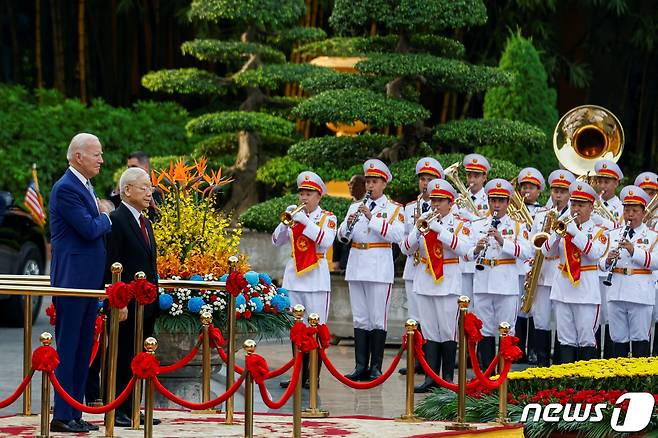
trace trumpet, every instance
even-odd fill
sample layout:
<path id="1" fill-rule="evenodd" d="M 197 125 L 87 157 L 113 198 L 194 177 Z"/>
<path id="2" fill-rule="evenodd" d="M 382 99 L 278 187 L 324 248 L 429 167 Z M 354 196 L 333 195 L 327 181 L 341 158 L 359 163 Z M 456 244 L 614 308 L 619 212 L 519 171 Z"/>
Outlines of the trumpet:
<path id="1" fill-rule="evenodd" d="M 574 213 L 573 215 L 565 219 L 556 221 L 553 229 L 560 237 L 564 238 L 567 234 L 567 225 L 577 219 L 579 215 L 578 213 Z"/>
<path id="2" fill-rule="evenodd" d="M 438 211 L 434 210 L 425 217 L 421 217 L 416 221 L 415 225 L 421 234 L 426 235 L 430 230 L 430 225 L 433 221 L 441 219 L 442 215 Z"/>
<path id="3" fill-rule="evenodd" d="M 485 265 L 484 264 L 486 253 L 490 244 L 488 239 L 487 242 L 478 257 L 475 266 L 475 268 L 480 271 L 484 270 Z M 498 212 L 494 211 L 492 216 L 491 227 L 496 228 L 500 222 L 497 216 Z"/>
<path id="4" fill-rule="evenodd" d="M 351 239 L 353 230 L 356 224 L 360 218 L 360 213 L 358 209 L 354 214 L 353 220 L 348 222 L 346 228 L 345 237 L 342 239 L 338 239 L 344 244 L 348 243 Z M 364 197 L 362 201 L 362 205 L 366 205 L 370 201 L 371 193 L 369 190 Z"/>
<path id="5" fill-rule="evenodd" d="M 609 271 L 605 280 L 603 280 L 603 284 L 607 287 L 612 286 L 612 282 L 613 272 L 617 265 L 619 258 L 619 254 L 611 263 Z M 627 240 L 629 233 L 631 229 L 631 222 L 627 220 L 620 242 Z M 617 250 L 621 249 L 618 245 Z"/>
<path id="6" fill-rule="evenodd" d="M 306 203 L 305 202 L 300 205 L 296 207 L 292 210 L 291 211 L 287 211 L 287 210 L 281 213 L 280 217 L 280 221 L 285 225 L 289 227 L 292 227 L 294 223 L 293 217 L 299 212 L 306 207 Z"/>

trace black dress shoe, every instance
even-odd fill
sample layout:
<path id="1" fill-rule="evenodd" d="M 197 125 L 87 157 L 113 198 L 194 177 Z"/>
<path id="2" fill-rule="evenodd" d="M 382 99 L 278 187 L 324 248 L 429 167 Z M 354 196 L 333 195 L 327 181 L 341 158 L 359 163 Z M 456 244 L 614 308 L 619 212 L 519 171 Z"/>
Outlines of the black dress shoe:
<path id="1" fill-rule="evenodd" d="M 122 412 L 117 411 L 115 415 L 115 420 L 114 422 L 115 426 L 120 427 L 130 427 L 132 426 L 132 422 L 130 417 L 124 413 Z"/>
<path id="2" fill-rule="evenodd" d="M 145 424 L 145 414 L 140 412 L 140 424 L 143 425 Z M 161 422 L 161 420 L 154 417 L 152 421 L 153 425 L 159 425 Z"/>
<path id="3" fill-rule="evenodd" d="M 78 424 L 87 429 L 87 431 L 97 431 L 99 430 L 99 426 L 94 424 L 92 424 L 82 419 L 77 419 L 79 420 L 76 420 Z"/>
<path id="4" fill-rule="evenodd" d="M 288 388 L 288 387 L 290 384 L 290 380 L 286 380 L 288 381 L 281 381 L 279 384 L 281 388 Z"/>
<path id="5" fill-rule="evenodd" d="M 53 419 L 50 424 L 50 432 L 69 433 L 85 433 L 89 431 L 87 428 L 82 426 L 75 420 L 70 420 L 66 421 Z"/>

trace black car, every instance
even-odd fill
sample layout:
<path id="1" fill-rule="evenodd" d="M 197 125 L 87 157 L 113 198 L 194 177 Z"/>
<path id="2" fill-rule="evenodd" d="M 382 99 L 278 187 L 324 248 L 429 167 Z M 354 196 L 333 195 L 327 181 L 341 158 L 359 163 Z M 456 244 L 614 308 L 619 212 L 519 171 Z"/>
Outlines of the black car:
<path id="1" fill-rule="evenodd" d="M 17 274 L 36 275 L 45 274 L 45 263 L 47 251 L 47 245 L 43 230 L 33 219 L 31 215 L 15 205 L 13 196 L 8 192 L 0 192 L 0 274 Z M 0 325 L 18 327 L 23 327 L 23 296 L 0 295 Z M 34 296 L 33 301 L 33 319 L 37 318 L 43 300 L 41 296 Z"/>

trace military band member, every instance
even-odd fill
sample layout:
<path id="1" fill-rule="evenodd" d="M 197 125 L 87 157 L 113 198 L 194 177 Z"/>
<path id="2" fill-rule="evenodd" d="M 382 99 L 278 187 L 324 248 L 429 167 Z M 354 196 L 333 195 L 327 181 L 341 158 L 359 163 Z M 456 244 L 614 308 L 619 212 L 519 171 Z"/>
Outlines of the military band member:
<path id="1" fill-rule="evenodd" d="M 520 171 L 517 177 L 517 181 L 519 192 L 523 199 L 525 205 L 533 219 L 542 206 L 537 202 L 540 195 L 543 191 L 545 187 L 545 181 L 543 176 L 540 171 L 532 167 L 526 167 Z M 519 345 L 524 355 L 523 360 L 527 359 L 528 363 L 536 363 L 536 355 L 534 351 L 534 323 L 527 313 L 519 310 L 516 323 L 515 331 L 516 335 L 519 339 Z M 521 300 L 523 295 L 525 276 L 530 269 L 529 260 L 517 260 L 517 265 L 519 268 L 519 289 L 520 291 L 519 300 Z M 526 224 L 529 230 L 532 228 L 532 223 Z"/>
<path id="2" fill-rule="evenodd" d="M 510 198 L 514 189 L 508 181 L 501 179 L 494 179 L 486 184 L 485 189 L 491 211 L 491 216 L 473 223 L 474 238 L 478 238 L 477 243 L 468 252 L 465 260 L 476 260 L 476 267 L 473 284 L 474 300 L 474 311 L 483 323 L 482 333 L 484 338 L 478 345 L 478 358 L 483 369 L 487 367 L 495 355 L 495 337 L 498 332 L 499 323 L 505 321 L 511 325 L 513 334 L 519 303 L 519 273 L 516 263 L 517 259 L 525 260 L 532 256 L 532 249 L 528 240 L 529 234 L 525 225 L 510 218 L 507 214 Z"/>
<path id="3" fill-rule="evenodd" d="M 658 269 L 658 249 L 656 245 L 658 238 L 658 233 L 648 228 L 643 222 L 645 209 L 650 199 L 649 195 L 638 186 L 627 186 L 620 192 L 624 208 L 624 217 L 625 224 L 609 232 L 610 248 L 606 256 L 601 258 L 599 265 L 603 271 L 612 272 L 611 285 L 607 286 L 608 316 L 615 357 L 627 357 L 632 348 L 632 357 L 645 357 L 650 355 L 649 335 L 651 330 L 652 316 L 655 299 L 654 277 L 652 271 Z"/>
<path id="4" fill-rule="evenodd" d="M 466 173 L 466 178 L 469 195 L 479 215 L 475 214 L 466 208 L 457 208 L 457 205 L 453 206 L 453 213 L 463 220 L 471 221 L 476 220 L 487 215 L 489 211 L 488 199 L 484 189 L 487 179 L 487 175 L 491 167 L 488 161 L 484 156 L 477 154 L 468 154 L 463 158 L 463 163 Z M 475 265 L 473 261 L 464 261 L 462 268 L 462 293 L 473 300 L 473 278 L 475 269 Z"/>
<path id="5" fill-rule="evenodd" d="M 390 171 L 384 163 L 376 159 L 372 159 L 365 162 L 363 166 L 367 193 L 366 202 L 351 204 L 345 219 L 339 227 L 338 238 L 344 241 L 351 240 L 351 250 L 348 259 L 345 278 L 348 283 L 353 318 L 355 342 L 355 369 L 347 377 L 353 380 L 371 380 L 380 376 L 387 331 L 387 315 L 390 304 L 391 289 L 394 279 L 394 270 L 391 244 L 400 242 L 404 237 L 404 212 L 402 206 L 388 199 L 384 193 L 385 186 L 393 179 Z"/>
<path id="6" fill-rule="evenodd" d="M 640 187 L 652 198 L 658 194 L 658 174 L 651 172 L 643 172 L 636 177 L 634 184 Z M 652 356 L 658 356 L 658 305 L 654 305 L 653 316 L 652 320 L 654 324 L 653 337 L 653 341 Z M 646 222 L 647 226 L 651 229 L 656 230 L 658 225 L 655 213 L 653 217 Z M 656 302 L 658 302 L 658 283 L 656 283 L 655 292 L 656 290 Z M 654 271 L 654 279 L 658 278 L 658 271 Z"/>
<path id="7" fill-rule="evenodd" d="M 461 292 L 461 270 L 459 264 L 460 258 L 466 254 L 471 245 L 469 227 L 451 213 L 452 206 L 457 195 L 456 191 L 446 180 L 434 179 L 429 183 L 428 190 L 433 210 L 420 216 L 429 222 L 429 230 L 424 235 L 415 224 L 402 245 L 409 251 L 419 250 L 421 263 L 415 271 L 413 289 L 418 298 L 420 316 L 423 323 L 424 336 L 427 341 L 424 348 L 426 360 L 436 373 L 440 373 L 445 380 L 453 382 L 457 344 L 457 333 L 456 326 L 458 315 L 458 306 L 457 299 Z M 438 386 L 431 377 L 426 377 L 425 382 L 415 388 L 415 393 L 425 393 Z M 440 215 L 431 221 L 428 217 L 436 214 Z"/>
<path id="8" fill-rule="evenodd" d="M 559 255 L 544 258 L 542 268 L 539 274 L 538 283 L 531 311 L 535 326 L 534 345 L 538 366 L 550 366 L 551 341 L 551 326 L 552 306 L 550 298 L 551 286 L 558 271 L 559 261 Z M 575 180 L 575 176 L 567 170 L 558 169 L 549 174 L 548 181 L 551 193 L 550 197 L 552 205 L 557 211 L 558 216 L 564 215 L 568 211 L 569 203 L 569 187 Z M 548 209 L 538 212 L 533 223 L 531 236 L 543 230 L 548 213 Z"/>
<path id="9" fill-rule="evenodd" d="M 272 242 L 274 246 L 282 246 L 291 242 L 291 256 L 285 267 L 282 286 L 289 291 L 289 297 L 292 304 L 302 304 L 306 310 L 306 315 L 317 312 L 321 323 L 325 323 L 328 316 L 330 297 L 330 277 L 326 253 L 333 243 L 336 234 L 337 220 L 334 214 L 322 209 L 319 204 L 326 191 L 326 186 L 318 175 L 308 170 L 298 174 L 297 183 L 300 205 L 305 204 L 304 208 L 293 215 L 291 227 L 281 222 L 272 234 Z M 303 385 L 308 388 L 308 355 L 304 356 Z M 288 213 L 294 211 L 297 206 L 292 205 L 287 208 Z M 287 387 L 289 382 L 280 382 L 282 387 Z"/>
<path id="10" fill-rule="evenodd" d="M 599 289 L 598 268 L 598 260 L 606 252 L 608 244 L 605 228 L 595 224 L 590 218 L 597 193 L 590 185 L 583 181 L 575 181 L 570 186 L 570 213 L 577 218 L 567 224 L 564 237 L 554 231 L 542 247 L 543 254 L 548 258 L 559 254 L 560 260 L 559 272 L 554 278 L 550 297 L 555 308 L 558 336 L 560 344 L 560 359 L 562 363 L 570 363 L 577 359 L 584 360 L 596 358 L 596 346 L 595 333 L 599 325 L 601 296 Z M 560 220 L 568 220 L 563 215 Z"/>
<path id="11" fill-rule="evenodd" d="M 405 219 L 405 237 L 410 233 L 420 215 L 429 211 L 431 207 L 429 194 L 427 186 L 430 181 L 436 178 L 443 178 L 444 174 L 441 164 L 435 159 L 431 157 L 425 157 L 417 161 L 416 168 L 416 173 L 418 180 L 419 194 L 416 200 L 406 204 L 404 209 Z M 405 244 L 399 244 L 402 253 L 407 256 L 403 273 L 403 279 L 405 283 L 405 289 L 407 301 L 408 318 L 413 319 L 420 324 L 420 319 L 418 309 L 417 298 L 413 291 L 413 281 L 416 270 L 420 262 L 419 252 L 417 248 L 410 252 L 406 251 Z M 423 373 L 422 369 L 417 363 L 416 368 L 416 373 Z M 406 374 L 406 367 L 399 370 L 402 375 Z"/>

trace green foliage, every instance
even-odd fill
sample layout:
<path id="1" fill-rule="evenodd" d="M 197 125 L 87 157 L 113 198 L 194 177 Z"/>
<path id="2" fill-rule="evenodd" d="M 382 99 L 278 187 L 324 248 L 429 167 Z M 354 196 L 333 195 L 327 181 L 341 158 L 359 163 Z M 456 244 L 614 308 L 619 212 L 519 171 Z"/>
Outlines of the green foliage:
<path id="1" fill-rule="evenodd" d="M 184 42 L 181 46 L 181 50 L 183 54 L 190 55 L 202 61 L 225 62 L 231 62 L 239 60 L 246 60 L 252 55 L 259 55 L 264 62 L 281 63 L 286 62 L 285 54 L 273 48 L 266 45 L 252 42 L 232 41 L 222 41 L 214 39 L 196 39 L 192 41 Z"/>
<path id="2" fill-rule="evenodd" d="M 215 22 L 223 20 L 235 21 L 244 24 L 270 29 L 282 29 L 296 22 L 303 14 L 305 10 L 305 0 L 193 0 L 189 12 L 189 18 Z"/>
<path id="3" fill-rule="evenodd" d="M 342 169 L 350 168 L 355 163 L 364 161 L 379 154 L 384 148 L 393 146 L 398 139 L 393 136 L 363 134 L 355 137 L 346 137 L 327 136 L 312 138 L 292 145 L 288 151 L 288 155 L 293 159 L 313 167 L 326 167 L 331 166 Z"/>
<path id="4" fill-rule="evenodd" d="M 398 39 L 398 35 L 380 35 L 369 37 L 335 37 L 315 42 L 304 44 L 293 51 L 307 58 L 321 56 L 367 56 L 373 53 L 394 51 Z M 425 51 L 440 56 L 452 58 L 460 58 L 464 56 L 465 49 L 462 43 L 453 39 L 438 35 L 421 34 L 411 36 L 412 51 Z"/>
<path id="5" fill-rule="evenodd" d="M 199 142 L 194 149 L 196 155 L 210 157 L 230 154 L 234 155 L 238 149 L 238 136 L 234 133 L 224 133 L 209 137 Z M 295 137 L 272 135 L 260 136 L 264 149 L 268 151 L 278 151 L 282 152 L 297 141 Z"/>
<path id="6" fill-rule="evenodd" d="M 349 180 L 353 174 L 362 174 L 362 164 L 356 164 L 345 169 L 341 169 L 333 166 L 331 162 L 327 163 L 323 166 L 317 167 L 310 166 L 303 162 L 298 161 L 286 155 L 281 157 L 276 157 L 268 161 L 258 169 L 256 179 L 260 182 L 278 192 L 290 192 L 296 190 L 296 178 L 299 173 L 306 170 L 310 170 L 315 172 L 325 181 L 338 180 L 342 181 Z"/>
<path id="7" fill-rule="evenodd" d="M 303 43 L 321 40 L 325 39 L 327 36 L 326 32 L 320 28 L 296 26 L 291 28 L 281 30 L 279 33 L 268 38 L 268 41 L 277 46 L 284 44 L 296 43 Z"/>
<path id="8" fill-rule="evenodd" d="M 448 59 L 426 54 L 390 54 L 374 54 L 356 64 L 356 68 L 362 73 L 366 74 L 403 77 L 421 75 L 438 84 L 442 88 L 447 88 L 465 92 L 481 92 L 493 86 L 511 83 L 511 76 L 495 68 L 474 65 L 452 59 Z"/>
<path id="9" fill-rule="evenodd" d="M 298 82 L 307 77 L 317 72 L 326 70 L 325 68 L 307 64 L 296 64 L 288 63 L 286 64 L 273 64 L 260 67 L 256 69 L 251 69 L 241 72 L 234 76 L 235 82 L 239 85 L 245 87 L 262 87 L 271 89 L 275 89 L 286 83 Z"/>
<path id="10" fill-rule="evenodd" d="M 420 105 L 410 102 L 393 99 L 366 89 L 352 89 L 350 90 L 330 90 L 311 97 L 301 103 L 292 111 L 293 115 L 302 119 L 308 119 L 317 123 L 334 122 L 351 124 L 357 119 L 373 127 L 394 126 L 410 124 L 429 117 L 431 113 Z"/>
<path id="11" fill-rule="evenodd" d="M 340 73 L 332 69 L 327 68 L 323 68 L 323 71 L 317 71 L 313 74 L 301 80 L 300 85 L 306 91 L 313 94 L 317 94 L 325 91 L 339 89 L 348 89 L 355 88 L 368 89 L 374 91 L 383 91 L 388 80 L 387 78 L 378 78 L 368 77 L 363 75 L 350 73 Z"/>
<path id="12" fill-rule="evenodd" d="M 374 22 L 394 32 L 404 30 L 410 33 L 420 30 L 436 31 L 451 28 L 485 24 L 487 19 L 486 8 L 482 0 L 407 0 L 403 1 L 395 0 L 336 0 L 330 20 L 330 24 L 340 33 L 348 33 L 353 30 L 367 27 Z"/>
<path id="13" fill-rule="evenodd" d="M 20 87 L 0 85 L 0 164 L 4 170 L 0 176 L 0 187 L 11 192 L 19 199 L 24 194 L 31 171 L 32 162 L 37 164 L 41 192 L 47 195 L 52 186 L 67 168 L 66 153 L 71 138 L 78 132 L 88 132 L 98 136 L 103 146 L 104 162 L 101 172 L 93 181 L 97 193 L 101 197 L 113 188 L 112 171 L 125 163 L 126 157 L 131 151 L 142 150 L 152 156 L 166 154 L 184 154 L 190 152 L 198 138 L 187 136 L 184 127 L 189 118 L 187 111 L 174 103 L 137 102 L 130 108 L 115 108 L 98 99 L 86 107 L 76 99 L 67 99 L 54 90 L 39 90 L 33 94 Z M 45 98 L 40 103 L 37 95 Z"/>
<path id="14" fill-rule="evenodd" d="M 537 126 L 545 133 L 548 141 L 558 120 L 558 113 L 556 105 L 557 96 L 555 90 L 548 87 L 547 82 L 548 78 L 537 51 L 530 39 L 526 39 L 518 32 L 509 37 L 499 65 L 500 69 L 512 73 L 515 79 L 508 85 L 496 87 L 486 91 L 484 106 L 484 119 L 506 119 L 522 121 Z"/>
<path id="15" fill-rule="evenodd" d="M 148 73 L 142 77 L 141 84 L 150 91 L 173 94 L 178 93 L 187 94 L 210 95 L 220 95 L 226 93 L 226 80 L 210 72 L 193 68 L 179 69 L 162 70 Z"/>
<path id="16" fill-rule="evenodd" d="M 243 228 L 272 233 L 279 223 L 279 213 L 283 212 L 287 206 L 300 202 L 296 194 L 289 194 L 281 197 L 274 198 L 251 207 L 242 214 L 240 218 Z M 347 199 L 327 196 L 324 196 L 320 203 L 322 208 L 335 214 L 339 222 L 345 216 L 351 202 Z"/>
<path id="17" fill-rule="evenodd" d="M 226 111 L 218 113 L 208 113 L 194 119 L 187 123 L 186 128 L 189 132 L 200 134 L 205 134 L 212 133 L 217 134 L 221 133 L 245 131 L 257 132 L 262 135 L 270 135 L 289 136 L 293 133 L 294 127 L 293 123 L 278 117 L 263 113 L 236 111 Z"/>

